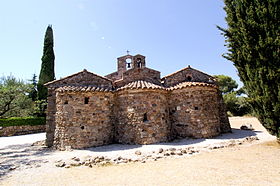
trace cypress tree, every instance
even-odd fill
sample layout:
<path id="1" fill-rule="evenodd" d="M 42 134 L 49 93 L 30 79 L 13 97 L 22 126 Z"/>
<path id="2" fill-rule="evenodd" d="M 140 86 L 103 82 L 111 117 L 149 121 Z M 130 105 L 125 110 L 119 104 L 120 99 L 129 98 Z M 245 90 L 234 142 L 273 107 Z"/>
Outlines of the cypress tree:
<path id="1" fill-rule="evenodd" d="M 53 47 L 54 46 L 53 41 L 53 32 L 52 27 L 50 24 L 47 28 L 45 35 L 44 42 L 43 55 L 41 59 L 42 63 L 41 65 L 41 69 L 39 77 L 38 86 L 37 85 L 38 91 L 38 99 L 41 100 L 46 100 L 47 96 L 47 89 L 48 88 L 44 87 L 44 84 L 55 79 L 54 67 L 54 63 L 55 57 Z"/>
<path id="2" fill-rule="evenodd" d="M 280 36 L 279 32 L 280 28 L 280 9 L 279 0 L 225 0 L 226 21 L 228 25 L 228 28 L 224 28 L 218 27 L 222 32 L 226 40 L 226 45 L 228 48 L 228 53 L 224 54 L 224 57 L 232 62 L 237 69 L 241 80 L 244 84 L 245 88 L 248 92 L 248 100 L 258 118 L 265 128 L 273 135 L 275 135 L 280 139 L 280 60 Z"/>

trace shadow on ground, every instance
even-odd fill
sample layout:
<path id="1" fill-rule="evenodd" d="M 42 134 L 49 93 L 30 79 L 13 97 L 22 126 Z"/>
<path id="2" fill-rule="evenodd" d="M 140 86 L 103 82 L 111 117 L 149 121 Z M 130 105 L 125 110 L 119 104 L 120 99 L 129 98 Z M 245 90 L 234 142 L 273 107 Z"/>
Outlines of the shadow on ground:
<path id="1" fill-rule="evenodd" d="M 259 133 L 263 133 L 261 132 L 263 131 L 240 130 L 242 129 L 232 129 L 232 132 L 230 133 L 221 134 L 221 135 L 212 138 L 210 139 L 223 140 L 229 140 L 234 139 L 232 140 L 241 139 L 250 136 L 255 136 Z M 145 145 L 133 145 L 115 144 L 112 144 L 104 146 L 89 148 L 85 149 L 94 152 L 105 152 L 120 151 L 134 149 L 144 146 Z M 168 147 L 169 146 L 182 146 L 195 144 L 200 143 L 208 139 L 198 139 L 186 138 L 184 139 L 176 139 L 169 142 L 164 142 L 155 144 L 147 145 L 150 146 L 166 146 L 167 149 Z"/>
<path id="2" fill-rule="evenodd" d="M 10 171 L 15 169 L 26 168 L 40 167 L 42 163 L 46 163 L 48 161 L 40 158 L 41 157 L 49 154 L 53 152 L 51 151 L 53 150 L 39 146 L 33 146 L 30 144 L 22 144 L 20 145 L 10 145 L 0 149 L 0 158 L 1 156 L 0 163 L 0 179 Z"/>

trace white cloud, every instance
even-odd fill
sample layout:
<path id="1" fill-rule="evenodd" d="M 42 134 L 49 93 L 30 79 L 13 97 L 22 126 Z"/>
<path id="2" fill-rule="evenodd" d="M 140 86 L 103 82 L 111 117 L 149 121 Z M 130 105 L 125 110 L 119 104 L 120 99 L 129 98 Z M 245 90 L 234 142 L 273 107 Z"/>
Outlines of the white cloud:
<path id="1" fill-rule="evenodd" d="M 91 28 L 95 31 L 99 30 L 98 29 L 98 25 L 95 23 L 97 22 L 91 21 L 89 24 Z"/>

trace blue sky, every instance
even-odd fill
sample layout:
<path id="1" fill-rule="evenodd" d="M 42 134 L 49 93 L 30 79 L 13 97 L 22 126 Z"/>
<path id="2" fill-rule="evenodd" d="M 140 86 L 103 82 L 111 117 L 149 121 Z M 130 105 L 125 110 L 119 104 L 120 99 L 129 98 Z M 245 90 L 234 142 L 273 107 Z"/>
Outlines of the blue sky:
<path id="1" fill-rule="evenodd" d="M 226 26 L 222 0 L 93 0 L 27 0 L 21 1 L 17 0 L 1 1 L 0 12 L 0 23 L 1 27 L 0 42 L 0 75 L 13 75 L 24 80 L 30 79 L 35 72 L 39 76 L 44 36 L 48 24 L 52 24 L 54 33 L 55 67 L 55 73 L 57 79 L 85 69 L 101 75 L 106 75 L 116 70 L 116 58 L 126 54 L 126 50 L 131 50 L 130 54 L 141 54 L 146 56 L 147 66 L 160 71 L 162 76 L 167 75 L 188 65 L 212 75 L 217 74 L 229 75 L 240 84 L 239 78 L 235 69 L 231 62 L 220 56 L 227 51 L 224 45 L 224 39 L 215 25 Z"/>

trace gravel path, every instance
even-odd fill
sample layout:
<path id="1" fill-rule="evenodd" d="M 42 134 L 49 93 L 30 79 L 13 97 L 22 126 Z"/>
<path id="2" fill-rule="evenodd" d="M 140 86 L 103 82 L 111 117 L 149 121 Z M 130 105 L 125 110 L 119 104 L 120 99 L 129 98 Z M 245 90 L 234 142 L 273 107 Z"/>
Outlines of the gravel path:
<path id="1" fill-rule="evenodd" d="M 17 136 L 5 137 L 0 137 L 0 149 L 5 148 L 8 146 L 14 145 L 18 145 L 31 144 L 37 141 L 40 141 L 45 139 L 46 138 L 46 134 L 44 133 L 36 133 L 38 134 L 33 134 Z"/>
<path id="2" fill-rule="evenodd" d="M 148 156 L 161 149 L 166 150 L 174 148 L 175 149 L 186 149 L 188 148 L 210 150 L 221 145 L 232 143 L 232 141 L 240 141 L 249 136 L 256 136 L 259 140 L 253 143 L 263 143 L 263 142 L 275 140 L 273 136 L 269 135 L 261 125 L 256 118 L 248 118 L 234 117 L 230 119 L 231 125 L 233 129 L 232 133 L 224 134 L 215 138 L 209 139 L 188 139 L 176 140 L 170 143 L 162 143 L 150 145 L 125 145 L 115 144 L 83 150 L 63 151 L 54 151 L 45 147 L 31 144 L 37 141 L 44 140 L 45 138 L 45 133 L 10 137 L 0 137 L 0 154 L 1 158 L 0 163 L 0 182 L 11 176 L 12 178 L 17 174 L 31 175 L 40 169 L 40 173 L 43 169 L 47 172 L 57 171 L 57 169 L 62 169 L 56 167 L 55 164 L 58 160 L 63 161 L 67 161 L 75 157 L 84 158 L 82 157 L 103 156 L 113 159 L 120 157 L 134 159 L 140 156 L 134 152 L 140 151 L 142 156 Z M 254 129 L 253 131 L 247 130 L 241 130 L 239 129 L 242 124 L 251 124 Z"/>

